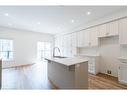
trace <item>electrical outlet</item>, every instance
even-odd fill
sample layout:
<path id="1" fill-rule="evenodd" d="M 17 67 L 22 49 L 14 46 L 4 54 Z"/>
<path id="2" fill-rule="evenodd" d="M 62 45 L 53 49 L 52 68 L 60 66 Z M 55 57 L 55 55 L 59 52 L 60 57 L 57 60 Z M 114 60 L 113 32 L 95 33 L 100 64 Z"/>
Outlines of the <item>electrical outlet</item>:
<path id="1" fill-rule="evenodd" d="M 111 74 L 112 73 L 111 70 L 107 70 L 107 74 Z"/>

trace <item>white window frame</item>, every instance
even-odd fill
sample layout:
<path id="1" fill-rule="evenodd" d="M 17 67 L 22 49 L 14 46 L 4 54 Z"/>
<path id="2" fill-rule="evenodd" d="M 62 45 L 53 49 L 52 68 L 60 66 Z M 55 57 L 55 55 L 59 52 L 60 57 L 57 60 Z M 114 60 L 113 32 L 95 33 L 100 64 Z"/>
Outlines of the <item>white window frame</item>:
<path id="1" fill-rule="evenodd" d="M 46 52 L 50 52 L 50 55 L 49 56 L 53 55 L 52 54 L 52 43 L 50 42 L 42 41 L 38 41 L 37 44 L 37 58 L 39 61 L 43 61 L 46 54 L 45 55 Z M 40 59 L 38 55 L 39 50 L 38 49 L 38 43 L 44 43 L 44 50 L 39 51 L 42 52 L 44 52 L 44 57 L 43 55 L 43 53 Z M 46 47 L 45 48 L 45 43 L 50 43 L 50 50 L 47 50 L 45 49 Z"/>
<path id="2" fill-rule="evenodd" d="M 4 51 L 1 49 L 2 45 L 1 47 L 1 42 L 0 43 L 1 48 L 0 46 L 0 58 L 4 61 L 13 61 L 14 59 L 14 44 L 12 43 L 14 43 L 12 39 L 2 38 L 0 38 L 0 40 L 11 41 L 12 46 L 11 44 L 12 47 L 9 47 L 12 49 L 9 51 L 7 50 Z M 2 52 L 6 52 L 8 53 L 7 56 L 9 56 L 8 59 L 6 56 L 6 58 L 2 58 L 2 54 L 1 56 Z M 10 52 L 12 52 L 12 54 L 12 56 L 10 54 L 11 54 Z M 4 43 L 2 43 L 2 44 L 6 44 Z M 9 58 L 10 56 L 11 56 L 11 58 Z"/>

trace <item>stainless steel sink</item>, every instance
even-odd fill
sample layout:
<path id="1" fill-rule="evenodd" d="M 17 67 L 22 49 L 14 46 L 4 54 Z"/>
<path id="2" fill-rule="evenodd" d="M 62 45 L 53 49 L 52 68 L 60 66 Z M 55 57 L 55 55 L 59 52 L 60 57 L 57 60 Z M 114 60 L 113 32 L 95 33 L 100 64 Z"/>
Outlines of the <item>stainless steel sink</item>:
<path id="1" fill-rule="evenodd" d="M 60 56 L 52 56 L 55 58 L 66 58 L 68 57 Z"/>

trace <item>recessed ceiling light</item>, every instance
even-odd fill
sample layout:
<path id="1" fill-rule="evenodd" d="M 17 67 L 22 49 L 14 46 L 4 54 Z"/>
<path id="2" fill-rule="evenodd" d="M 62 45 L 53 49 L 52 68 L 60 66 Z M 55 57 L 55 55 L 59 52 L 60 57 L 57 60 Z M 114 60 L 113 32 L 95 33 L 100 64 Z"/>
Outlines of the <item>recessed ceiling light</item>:
<path id="1" fill-rule="evenodd" d="M 9 16 L 9 14 L 8 13 L 4 13 L 4 16 Z"/>
<path id="2" fill-rule="evenodd" d="M 71 23 L 74 23 L 74 20 L 72 18 Z"/>
<path id="3" fill-rule="evenodd" d="M 88 10 L 87 15 L 90 15 L 92 13 L 89 11 Z"/>
<path id="4" fill-rule="evenodd" d="M 38 22 L 36 23 L 39 25 L 42 23 Z"/>

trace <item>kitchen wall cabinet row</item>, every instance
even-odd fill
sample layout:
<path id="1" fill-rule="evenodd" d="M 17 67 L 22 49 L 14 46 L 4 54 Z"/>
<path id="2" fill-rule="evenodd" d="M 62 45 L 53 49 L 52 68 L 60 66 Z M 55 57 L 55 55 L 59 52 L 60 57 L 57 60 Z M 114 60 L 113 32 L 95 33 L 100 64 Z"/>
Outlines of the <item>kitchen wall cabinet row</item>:
<path id="1" fill-rule="evenodd" d="M 77 47 L 85 47 L 94 46 L 98 46 L 97 32 L 97 28 L 95 27 L 93 28 L 92 28 L 78 32 L 77 33 Z"/>
<path id="2" fill-rule="evenodd" d="M 90 28 L 77 32 L 75 32 L 73 33 L 60 36 L 56 36 L 55 39 L 55 46 L 59 47 L 61 51 L 62 55 L 67 56 L 72 56 L 76 54 L 77 53 L 77 49 L 75 48 L 80 47 L 89 47 L 98 46 L 99 44 L 99 38 L 104 37 L 115 36 L 119 35 L 119 43 L 122 44 L 127 44 L 127 18 L 123 18 L 123 19 L 118 20 L 107 23 L 100 25 Z"/>

